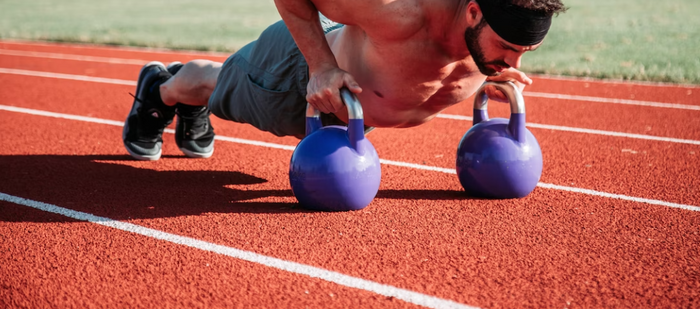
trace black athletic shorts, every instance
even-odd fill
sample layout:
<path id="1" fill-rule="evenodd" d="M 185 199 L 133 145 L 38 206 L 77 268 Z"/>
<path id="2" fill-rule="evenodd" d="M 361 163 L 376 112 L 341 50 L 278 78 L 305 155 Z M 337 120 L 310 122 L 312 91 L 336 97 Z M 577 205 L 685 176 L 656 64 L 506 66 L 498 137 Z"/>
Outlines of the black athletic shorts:
<path id="1" fill-rule="evenodd" d="M 221 118 L 241 123 L 248 123 L 261 130 L 270 132 L 278 136 L 295 136 L 302 139 L 305 134 L 306 92 L 309 76 L 307 63 L 282 20 L 265 29 L 258 39 L 245 46 L 231 56 L 224 62 L 213 93 L 209 100 L 209 107 L 213 114 Z M 346 125 L 332 114 L 322 114 L 321 118 L 324 125 Z M 344 25 L 331 22 L 326 19 L 321 24 L 327 33 Z"/>

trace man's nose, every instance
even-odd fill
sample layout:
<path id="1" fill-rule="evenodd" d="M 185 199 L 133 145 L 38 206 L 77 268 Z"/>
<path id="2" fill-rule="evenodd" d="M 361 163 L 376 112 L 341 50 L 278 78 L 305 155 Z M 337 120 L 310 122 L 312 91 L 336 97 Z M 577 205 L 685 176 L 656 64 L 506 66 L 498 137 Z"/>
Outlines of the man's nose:
<path id="1" fill-rule="evenodd" d="M 517 69 L 521 66 L 522 53 L 511 53 L 504 61 L 511 67 Z"/>

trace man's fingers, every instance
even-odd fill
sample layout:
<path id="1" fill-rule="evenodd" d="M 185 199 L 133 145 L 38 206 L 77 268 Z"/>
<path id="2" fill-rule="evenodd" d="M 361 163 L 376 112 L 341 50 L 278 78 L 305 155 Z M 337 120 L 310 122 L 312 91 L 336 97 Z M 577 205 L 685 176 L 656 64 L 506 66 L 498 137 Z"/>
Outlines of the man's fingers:
<path id="1" fill-rule="evenodd" d="M 333 111 L 332 109 L 331 113 L 335 113 L 343 109 L 345 106 L 341 99 L 339 94 L 333 98 L 331 102 Z"/>
<path id="2" fill-rule="evenodd" d="M 316 93 L 312 94 L 308 94 L 306 98 L 308 103 L 310 104 L 319 111 L 323 113 L 334 113 L 342 109 L 344 105 L 341 100 L 338 91 L 334 92 L 332 89 L 328 88 Z"/>
<path id="3" fill-rule="evenodd" d="M 342 109 L 344 105 L 340 97 L 339 89 L 333 88 L 333 89 L 329 88 L 324 91 L 324 100 L 326 101 L 328 110 L 326 113 L 334 113 Z"/>
<path id="4" fill-rule="evenodd" d="M 314 108 L 320 112 L 324 113 L 328 113 L 328 105 L 324 99 L 323 99 L 322 95 L 318 93 L 313 93 L 315 94 L 308 94 L 306 98 L 308 103 L 312 105 Z"/>
<path id="5" fill-rule="evenodd" d="M 515 71 L 517 76 L 516 80 L 526 85 L 532 85 L 532 80 L 524 73 L 519 71 Z"/>
<path id="6" fill-rule="evenodd" d="M 359 85 L 350 74 L 345 74 L 344 79 L 344 85 L 352 92 L 356 94 L 362 93 L 362 89 Z"/>
<path id="7" fill-rule="evenodd" d="M 340 88 L 347 87 L 352 93 L 359 94 L 363 90 L 350 74 L 339 69 L 316 73 L 312 75 L 307 86 L 307 101 L 318 110 L 323 113 L 336 113 L 345 107 L 340 97 Z"/>
<path id="8" fill-rule="evenodd" d="M 526 85 L 531 85 L 532 81 L 526 74 L 516 69 L 510 68 L 505 70 L 500 74 L 496 76 L 488 76 L 486 80 L 488 81 L 503 82 L 509 81 L 519 83 Z"/>
<path id="9" fill-rule="evenodd" d="M 508 72 L 512 74 L 514 80 L 523 84 L 528 85 L 532 84 L 532 80 L 524 73 L 518 70 L 511 70 L 513 71 Z"/>

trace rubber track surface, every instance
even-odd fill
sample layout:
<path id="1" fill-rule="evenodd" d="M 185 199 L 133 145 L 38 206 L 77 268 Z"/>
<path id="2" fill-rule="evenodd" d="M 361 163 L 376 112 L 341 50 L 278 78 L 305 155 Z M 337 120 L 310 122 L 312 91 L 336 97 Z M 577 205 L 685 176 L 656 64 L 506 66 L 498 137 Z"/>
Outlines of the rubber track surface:
<path id="1" fill-rule="evenodd" d="M 400 308 L 421 307 L 416 302 L 268 266 L 223 254 L 44 211 L 30 205 L 47 205 L 113 220 L 118 226 L 131 224 L 201 242 L 297 263 L 468 306 L 488 308 L 700 308 L 700 143 L 700 102 L 700 88 L 692 86 L 613 82 L 534 76 L 535 83 L 525 91 L 528 123 L 618 133 L 622 136 L 529 127 L 540 143 L 544 158 L 543 185 L 526 198 L 513 200 L 483 200 L 465 195 L 453 170 L 458 141 L 470 126 L 471 100 L 444 112 L 458 119 L 439 118 L 413 129 L 379 129 L 368 136 L 384 160 L 412 163 L 414 167 L 383 164 L 381 190 L 371 205 L 361 211 L 333 213 L 307 211 L 299 207 L 289 188 L 287 170 L 295 138 L 279 138 L 246 125 L 212 119 L 218 137 L 214 157 L 203 160 L 187 159 L 176 148 L 172 134 L 164 134 L 164 158 L 155 162 L 132 161 L 122 145 L 120 125 L 130 108 L 136 78 L 141 65 L 154 59 L 166 63 L 200 58 L 223 61 L 226 55 L 5 41 L 0 41 L 0 134 L 0 279 L 0 307 L 147 307 Z M 669 107 L 614 103 L 611 99 L 664 103 Z M 490 104 L 491 117 L 508 116 L 506 105 Z M 690 142 L 643 139 L 636 135 L 685 140 Z M 548 98 L 527 93 L 565 96 Z M 580 95 L 602 100 L 580 100 Z M 436 308 L 445 303 L 427 303 Z"/>

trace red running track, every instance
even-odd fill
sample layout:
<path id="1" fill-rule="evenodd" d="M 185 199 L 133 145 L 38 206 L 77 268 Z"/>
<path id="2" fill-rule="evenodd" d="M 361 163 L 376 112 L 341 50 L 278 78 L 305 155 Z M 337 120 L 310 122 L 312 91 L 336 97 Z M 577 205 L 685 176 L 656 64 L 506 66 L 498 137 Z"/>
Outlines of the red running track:
<path id="1" fill-rule="evenodd" d="M 218 137 L 215 156 L 205 160 L 186 159 L 174 145 L 173 134 L 165 134 L 164 157 L 158 162 L 133 162 L 121 145 L 121 123 L 128 112 L 137 72 L 145 61 L 185 61 L 196 58 L 223 60 L 227 55 L 0 41 L 0 134 L 0 307 L 217 307 L 406 308 L 410 307 L 555 308 L 700 308 L 700 190 L 700 122 L 700 88 L 690 86 L 596 81 L 535 76 L 535 84 L 525 90 L 529 123 L 543 150 L 545 165 L 540 186 L 526 198 L 514 200 L 481 200 L 465 195 L 452 171 L 458 141 L 470 125 L 471 106 L 456 106 L 424 126 L 402 130 L 378 129 L 369 136 L 384 161 L 382 184 L 377 198 L 365 210 L 339 213 L 311 212 L 299 207 L 288 186 L 287 168 L 295 138 L 279 138 L 246 125 L 212 119 Z M 507 115 L 506 105 L 491 105 L 491 116 Z M 394 161 L 415 164 L 411 167 L 395 165 Z"/>

